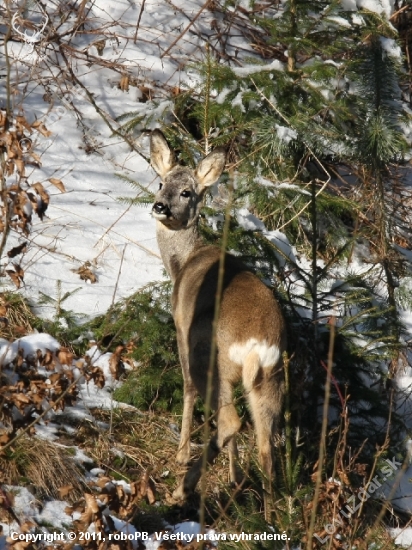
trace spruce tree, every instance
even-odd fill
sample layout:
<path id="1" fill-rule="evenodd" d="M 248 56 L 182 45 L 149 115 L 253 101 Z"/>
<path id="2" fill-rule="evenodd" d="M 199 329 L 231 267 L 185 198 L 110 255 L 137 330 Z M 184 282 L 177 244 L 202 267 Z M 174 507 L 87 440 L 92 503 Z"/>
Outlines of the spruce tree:
<path id="1" fill-rule="evenodd" d="M 337 419 L 343 407 L 342 396 L 346 395 L 352 421 L 351 444 L 358 446 L 369 436 L 368 452 L 384 441 L 389 402 L 379 388 L 392 375 L 403 345 L 396 286 L 405 272 L 405 255 L 399 255 L 401 219 L 396 208 L 402 184 L 396 172 L 406 148 L 401 122 L 405 114 L 399 90 L 402 59 L 397 55 L 396 33 L 386 14 L 357 9 L 354 2 L 289 0 L 261 12 L 251 9 L 241 14 L 250 18 L 242 26 L 253 35 L 261 51 L 270 52 L 272 60 L 242 59 L 240 67 L 213 58 L 210 52 L 199 70 L 200 85 L 173 98 L 173 110 L 166 110 L 159 121 L 182 162 L 190 164 L 214 146 L 225 145 L 229 151 L 229 163 L 236 169 L 229 249 L 242 255 L 270 285 L 283 301 L 290 328 L 290 348 L 294 355 L 291 366 L 297 383 L 292 386 L 295 421 L 308 435 L 308 449 L 319 431 L 316 422 L 326 376 L 325 366 L 333 317 L 337 318 L 331 403 Z M 226 200 L 224 180 L 215 196 L 208 201 L 203 228 L 205 239 L 219 243 Z M 126 129 L 145 125 L 131 113 L 124 116 Z M 409 236 L 404 236 L 403 247 L 410 246 Z M 247 209 L 249 218 L 238 213 Z"/>

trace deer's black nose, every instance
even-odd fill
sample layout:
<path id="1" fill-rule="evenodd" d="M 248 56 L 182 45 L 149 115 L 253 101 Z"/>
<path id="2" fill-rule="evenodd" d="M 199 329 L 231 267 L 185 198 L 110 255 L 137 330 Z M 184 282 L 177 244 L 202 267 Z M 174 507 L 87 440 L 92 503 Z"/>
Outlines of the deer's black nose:
<path id="1" fill-rule="evenodd" d="M 153 206 L 153 211 L 158 214 L 165 214 L 168 212 L 168 208 L 164 203 L 160 202 L 156 202 Z"/>

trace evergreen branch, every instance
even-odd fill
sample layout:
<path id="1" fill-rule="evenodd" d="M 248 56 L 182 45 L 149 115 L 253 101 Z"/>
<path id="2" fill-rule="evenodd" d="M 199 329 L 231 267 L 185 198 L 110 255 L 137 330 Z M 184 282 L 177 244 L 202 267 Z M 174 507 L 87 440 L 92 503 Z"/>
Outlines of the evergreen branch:
<path id="1" fill-rule="evenodd" d="M 149 195 L 145 197 L 136 197 L 132 198 L 128 197 L 117 197 L 116 200 L 122 204 L 124 204 L 130 206 L 147 206 L 151 204 L 153 204 L 153 196 Z"/>
<path id="2" fill-rule="evenodd" d="M 322 193 L 329 183 L 331 178 L 330 174 L 328 172 L 312 149 L 305 140 L 303 142 L 312 156 L 314 157 L 321 167 L 327 177 L 326 181 L 324 182 L 316 179 L 315 181 L 323 184 L 319 191 L 315 194 L 315 198 L 319 196 Z M 267 101 L 272 108 L 288 125 L 292 130 L 296 131 L 289 121 L 279 110 L 273 103 L 270 99 L 267 98 L 256 84 L 252 77 L 250 77 L 252 82 L 256 89 L 263 99 Z M 280 227 L 279 230 L 283 229 L 299 216 L 312 204 L 312 199 L 306 203 L 306 204 L 293 218 L 289 220 Z"/>
<path id="3" fill-rule="evenodd" d="M 117 197 L 117 201 L 124 204 L 130 205 L 146 206 L 154 202 L 155 194 L 149 190 L 144 186 L 137 181 L 124 174 L 116 173 L 115 176 L 130 184 L 133 188 L 137 189 L 143 196 L 138 195 L 134 198 L 124 197 Z"/>

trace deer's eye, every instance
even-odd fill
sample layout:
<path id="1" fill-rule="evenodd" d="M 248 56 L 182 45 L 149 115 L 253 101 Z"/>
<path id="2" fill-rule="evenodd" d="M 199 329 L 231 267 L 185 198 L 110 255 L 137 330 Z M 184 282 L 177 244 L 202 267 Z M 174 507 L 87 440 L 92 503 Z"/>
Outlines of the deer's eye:
<path id="1" fill-rule="evenodd" d="M 159 183 L 159 189 L 160 191 L 163 187 L 163 183 Z"/>
<path id="2" fill-rule="evenodd" d="M 191 192 L 189 190 L 185 190 L 181 192 L 181 196 L 185 198 L 187 198 L 191 196 Z"/>

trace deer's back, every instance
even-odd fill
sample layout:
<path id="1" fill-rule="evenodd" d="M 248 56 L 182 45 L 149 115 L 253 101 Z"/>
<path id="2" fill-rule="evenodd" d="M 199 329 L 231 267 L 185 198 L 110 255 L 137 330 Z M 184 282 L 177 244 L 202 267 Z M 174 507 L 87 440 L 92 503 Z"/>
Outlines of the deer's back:
<path id="1" fill-rule="evenodd" d="M 252 343 L 262 344 L 270 348 L 275 345 L 280 352 L 285 348 L 285 330 L 284 321 L 278 304 L 270 290 L 239 259 L 229 254 L 225 254 L 223 290 L 217 329 L 217 344 L 220 353 L 231 357 L 236 363 L 236 357 Z M 212 246 L 202 246 L 191 254 L 175 282 L 172 302 L 175 321 L 177 326 L 192 339 L 203 340 L 211 339 L 211 325 L 213 321 L 218 280 L 220 249 Z"/>

